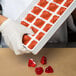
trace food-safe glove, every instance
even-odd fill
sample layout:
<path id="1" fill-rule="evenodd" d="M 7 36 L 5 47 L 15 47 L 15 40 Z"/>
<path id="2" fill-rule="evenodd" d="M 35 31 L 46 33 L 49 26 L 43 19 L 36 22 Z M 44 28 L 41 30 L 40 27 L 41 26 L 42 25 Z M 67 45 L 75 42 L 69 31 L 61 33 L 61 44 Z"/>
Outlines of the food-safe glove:
<path id="1" fill-rule="evenodd" d="M 1 30 L 2 35 L 4 38 L 5 42 L 8 46 L 10 48 L 13 50 L 14 50 L 15 54 L 18 55 L 26 53 L 28 53 L 30 52 L 25 49 L 27 48 L 24 48 L 22 41 L 23 35 L 26 34 L 34 34 L 32 30 L 26 27 L 25 27 L 22 25 L 18 23 L 17 22 L 10 19 L 8 19 L 2 23 L 0 27 L 0 32 Z"/>

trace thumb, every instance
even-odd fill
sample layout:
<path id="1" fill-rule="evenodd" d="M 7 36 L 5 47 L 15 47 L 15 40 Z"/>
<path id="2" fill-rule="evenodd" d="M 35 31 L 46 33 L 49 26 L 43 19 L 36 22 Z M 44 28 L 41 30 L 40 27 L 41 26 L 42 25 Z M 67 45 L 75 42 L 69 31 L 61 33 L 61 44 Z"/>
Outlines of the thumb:
<path id="1" fill-rule="evenodd" d="M 25 53 L 29 53 L 31 52 L 27 50 L 24 46 L 24 44 L 20 44 L 18 47 L 18 50 L 24 54 Z"/>
<path id="2" fill-rule="evenodd" d="M 25 27 L 24 27 L 22 31 L 23 34 L 29 34 L 33 35 L 34 33 L 32 30 L 32 29 Z"/>
<path id="3" fill-rule="evenodd" d="M 24 30 L 24 34 L 25 33 L 33 35 L 35 33 L 31 30 L 33 29 L 27 28 Z"/>
<path id="4" fill-rule="evenodd" d="M 20 28 L 22 33 L 25 34 L 34 34 L 34 32 L 32 31 L 33 30 L 20 24 Z"/>

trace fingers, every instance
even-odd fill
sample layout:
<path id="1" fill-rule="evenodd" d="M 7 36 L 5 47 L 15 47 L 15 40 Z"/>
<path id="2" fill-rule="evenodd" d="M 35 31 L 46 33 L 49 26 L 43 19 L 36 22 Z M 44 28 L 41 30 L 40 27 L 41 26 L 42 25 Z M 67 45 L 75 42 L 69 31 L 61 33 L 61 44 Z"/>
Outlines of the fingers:
<path id="1" fill-rule="evenodd" d="M 19 51 L 24 54 L 25 53 L 30 53 L 24 46 L 24 44 L 22 42 L 22 37 L 18 37 L 15 44 L 16 44 L 17 51 Z"/>
<path id="2" fill-rule="evenodd" d="M 22 36 L 21 38 L 20 33 L 14 33 L 16 34 L 12 33 L 15 34 L 11 36 L 7 39 L 5 40 L 10 41 L 9 47 L 14 51 L 16 55 L 21 55 L 27 53 L 31 53 L 25 49 L 27 48 L 24 48 L 22 41 Z M 11 41 L 11 39 L 12 39 L 12 40 Z"/>
<path id="3" fill-rule="evenodd" d="M 1 27 L 5 30 L 2 30 L 2 34 L 6 43 L 9 47 L 10 48 L 14 51 L 16 55 L 20 55 L 26 53 L 30 53 L 29 50 L 28 52 L 24 46 L 23 47 L 22 38 L 23 34 L 27 34 L 25 33 L 29 34 L 33 34 L 33 31 L 30 29 L 26 27 L 24 27 L 24 26 L 17 23 L 14 22 L 16 21 L 8 20 L 7 24 L 6 22 L 7 27 L 3 26 L 5 27 Z M 11 27 L 10 25 L 11 23 Z"/>
<path id="4" fill-rule="evenodd" d="M 20 44 L 20 46 L 18 43 L 18 50 L 23 53 L 30 53 L 30 51 L 26 51 L 28 50 L 22 45 L 24 44 Z"/>
<path id="5" fill-rule="evenodd" d="M 24 33 L 27 32 L 25 33 L 29 34 L 33 35 L 35 33 L 30 29 L 28 28 L 24 30 Z"/>
<path id="6" fill-rule="evenodd" d="M 21 29 L 20 27 L 22 33 L 23 31 L 24 35 L 25 33 L 30 34 L 34 34 L 34 32 L 32 31 L 33 30 L 20 24 Z"/>
<path id="7" fill-rule="evenodd" d="M 16 44 L 16 48 L 14 45 L 13 48 L 13 49 L 16 55 L 21 55 L 26 53 L 30 53 L 30 51 L 27 51 L 26 48 L 23 47 L 23 44 Z"/>
<path id="8" fill-rule="evenodd" d="M 25 34 L 26 32 L 26 34 L 30 34 L 33 35 L 35 33 L 29 28 L 25 28 L 25 26 L 22 32 Z"/>

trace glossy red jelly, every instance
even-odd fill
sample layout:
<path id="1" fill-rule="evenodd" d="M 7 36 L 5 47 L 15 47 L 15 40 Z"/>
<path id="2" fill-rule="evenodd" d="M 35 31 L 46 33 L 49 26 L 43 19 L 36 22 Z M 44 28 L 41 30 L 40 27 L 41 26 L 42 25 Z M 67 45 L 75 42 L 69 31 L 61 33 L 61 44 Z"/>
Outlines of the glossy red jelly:
<path id="1" fill-rule="evenodd" d="M 50 22 L 53 23 L 54 23 L 58 20 L 59 16 L 54 15 Z"/>
<path id="2" fill-rule="evenodd" d="M 50 4 L 47 9 L 53 12 L 55 12 L 58 7 L 59 6 L 53 3 L 50 3 Z"/>
<path id="3" fill-rule="evenodd" d="M 37 67 L 35 70 L 35 71 L 37 75 L 41 75 L 44 71 L 42 67 Z"/>
<path id="4" fill-rule="evenodd" d="M 47 20 L 49 19 L 49 18 L 52 14 L 47 11 L 43 11 L 42 15 L 40 16 L 43 18 Z"/>
<path id="5" fill-rule="evenodd" d="M 66 0 L 65 4 L 63 5 L 67 7 L 75 0 Z"/>
<path id="6" fill-rule="evenodd" d="M 59 11 L 58 10 L 57 14 L 62 15 L 66 9 L 67 8 L 61 7 Z"/>
<path id="7" fill-rule="evenodd" d="M 45 22 L 43 20 L 39 19 L 37 19 L 34 24 L 35 25 L 40 28 L 44 25 Z"/>
<path id="8" fill-rule="evenodd" d="M 32 31 L 35 33 L 39 32 L 38 31 L 38 29 L 34 28 L 36 27 L 31 26 Z"/>
<path id="9" fill-rule="evenodd" d="M 41 31 L 36 38 L 37 40 L 41 40 L 44 35 L 43 31 L 42 33 Z"/>
<path id="10" fill-rule="evenodd" d="M 21 24 L 27 27 L 30 25 L 24 21 L 21 21 Z"/>
<path id="11" fill-rule="evenodd" d="M 45 65 L 43 64 L 47 64 L 47 58 L 44 56 L 42 56 L 40 63 L 41 61 L 41 64 Z"/>
<path id="12" fill-rule="evenodd" d="M 33 59 L 29 59 L 28 64 L 29 67 L 35 67 L 36 65 L 36 64 Z"/>
<path id="13" fill-rule="evenodd" d="M 28 14 L 26 18 L 25 18 L 28 22 L 32 22 L 35 18 L 36 17 L 31 14 Z"/>
<path id="14" fill-rule="evenodd" d="M 36 46 L 37 42 L 34 40 L 33 40 L 28 47 L 28 48 L 32 49 Z"/>
<path id="15" fill-rule="evenodd" d="M 46 26 L 42 29 L 46 32 L 53 26 L 50 24 L 46 24 Z"/>
<path id="16" fill-rule="evenodd" d="M 53 73 L 54 71 L 52 67 L 50 66 L 48 66 L 45 70 L 46 73 Z"/>
<path id="17" fill-rule="evenodd" d="M 39 6 L 44 7 L 48 4 L 48 1 L 46 0 L 40 0 L 40 2 L 38 4 Z"/>
<path id="18" fill-rule="evenodd" d="M 36 6 L 35 6 L 31 12 L 32 12 L 37 15 L 41 12 L 42 9 Z"/>
<path id="19" fill-rule="evenodd" d="M 24 35 L 23 38 L 23 43 L 26 45 L 31 39 L 28 35 Z"/>
<path id="20" fill-rule="evenodd" d="M 55 2 L 59 4 L 60 4 L 65 0 L 52 0 Z"/>

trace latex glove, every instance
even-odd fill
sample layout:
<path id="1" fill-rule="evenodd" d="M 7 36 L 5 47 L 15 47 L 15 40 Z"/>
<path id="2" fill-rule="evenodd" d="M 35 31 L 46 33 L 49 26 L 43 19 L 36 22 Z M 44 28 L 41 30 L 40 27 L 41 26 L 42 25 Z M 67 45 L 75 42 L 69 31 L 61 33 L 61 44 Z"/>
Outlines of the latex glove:
<path id="1" fill-rule="evenodd" d="M 2 35 L 4 38 L 5 42 L 8 46 L 10 48 L 13 50 L 14 50 L 15 54 L 18 55 L 26 53 L 28 53 L 30 52 L 26 50 L 23 46 L 22 40 L 23 36 L 23 35 L 27 33 L 28 34 L 33 34 L 33 31 L 30 29 L 26 27 L 25 27 L 22 25 L 18 23 L 17 22 L 10 19 L 8 19 L 2 23 L 0 27 L 0 32 L 1 30 Z"/>

